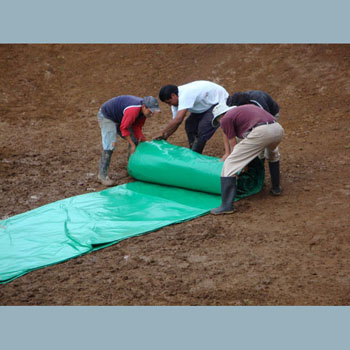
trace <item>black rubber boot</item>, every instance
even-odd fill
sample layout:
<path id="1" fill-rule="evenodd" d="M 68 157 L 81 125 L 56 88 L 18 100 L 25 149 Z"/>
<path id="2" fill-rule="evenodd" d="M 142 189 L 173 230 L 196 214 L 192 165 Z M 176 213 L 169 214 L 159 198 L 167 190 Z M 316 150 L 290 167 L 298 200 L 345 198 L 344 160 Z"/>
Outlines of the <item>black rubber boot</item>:
<path id="1" fill-rule="evenodd" d="M 112 186 L 114 182 L 107 176 L 112 154 L 114 152 L 111 150 L 103 150 L 102 152 L 100 164 L 99 169 L 99 173 L 98 178 L 103 185 L 108 186 Z"/>
<path id="2" fill-rule="evenodd" d="M 269 162 L 269 168 L 271 180 L 272 188 L 271 187 L 271 192 L 273 195 L 278 196 L 282 193 L 282 189 L 280 185 L 280 174 L 279 161 L 275 162 Z"/>
<path id="3" fill-rule="evenodd" d="M 236 210 L 233 204 L 235 196 L 236 196 L 236 177 L 221 177 L 221 193 L 222 203 L 220 207 L 211 210 L 211 214 L 217 215 L 218 214 L 232 213 Z"/>
<path id="4" fill-rule="evenodd" d="M 205 147 L 206 141 L 204 141 L 200 139 L 196 138 L 193 143 L 191 149 L 192 151 L 202 154 L 204 147 Z"/>

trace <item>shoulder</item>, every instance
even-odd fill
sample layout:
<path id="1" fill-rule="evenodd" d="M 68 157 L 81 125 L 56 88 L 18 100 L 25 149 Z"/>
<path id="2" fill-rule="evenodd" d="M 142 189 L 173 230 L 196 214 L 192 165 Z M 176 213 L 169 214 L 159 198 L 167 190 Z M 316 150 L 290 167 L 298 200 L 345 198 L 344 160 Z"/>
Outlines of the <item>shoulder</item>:
<path id="1" fill-rule="evenodd" d="M 138 115 L 140 114 L 142 110 L 142 106 L 140 105 L 128 105 L 124 110 L 124 115 Z"/>

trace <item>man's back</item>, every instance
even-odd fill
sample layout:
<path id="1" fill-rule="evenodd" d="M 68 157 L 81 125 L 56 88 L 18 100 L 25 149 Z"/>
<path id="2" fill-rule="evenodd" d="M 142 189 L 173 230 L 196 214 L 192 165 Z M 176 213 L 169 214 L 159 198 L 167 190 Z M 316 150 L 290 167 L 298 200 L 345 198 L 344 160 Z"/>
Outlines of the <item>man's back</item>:
<path id="1" fill-rule="evenodd" d="M 188 109 L 192 113 L 202 113 L 206 111 L 214 105 L 221 102 L 225 102 L 229 94 L 223 87 L 215 83 L 208 81 L 200 80 L 185 84 L 178 87 L 179 91 L 179 102 L 178 106 L 173 109 L 173 113 L 179 110 Z"/>

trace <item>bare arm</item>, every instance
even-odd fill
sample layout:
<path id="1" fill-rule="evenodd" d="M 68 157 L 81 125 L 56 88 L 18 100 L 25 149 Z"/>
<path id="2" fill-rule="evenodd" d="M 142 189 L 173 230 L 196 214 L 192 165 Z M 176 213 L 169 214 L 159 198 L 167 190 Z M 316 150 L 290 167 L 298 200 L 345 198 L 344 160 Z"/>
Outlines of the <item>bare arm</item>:
<path id="1" fill-rule="evenodd" d="M 177 112 L 176 117 L 168 123 L 168 124 L 163 130 L 160 134 L 153 138 L 154 139 L 158 140 L 165 139 L 165 140 L 174 133 L 183 121 L 187 112 L 187 109 L 185 109 Z"/>
<path id="2" fill-rule="evenodd" d="M 231 139 L 228 139 L 228 141 L 232 151 L 233 151 L 234 148 L 237 143 L 237 142 L 235 137 Z"/>
<path id="3" fill-rule="evenodd" d="M 223 161 L 230 155 L 231 151 L 231 147 L 228 139 L 226 135 L 225 134 L 224 132 L 223 135 L 223 139 L 225 152 L 221 159 L 221 161 Z"/>
<path id="4" fill-rule="evenodd" d="M 125 138 L 129 144 L 130 146 L 130 154 L 134 153 L 135 149 L 136 149 L 136 145 L 135 144 L 132 140 L 131 136 L 129 135 L 127 136 L 125 136 Z"/>

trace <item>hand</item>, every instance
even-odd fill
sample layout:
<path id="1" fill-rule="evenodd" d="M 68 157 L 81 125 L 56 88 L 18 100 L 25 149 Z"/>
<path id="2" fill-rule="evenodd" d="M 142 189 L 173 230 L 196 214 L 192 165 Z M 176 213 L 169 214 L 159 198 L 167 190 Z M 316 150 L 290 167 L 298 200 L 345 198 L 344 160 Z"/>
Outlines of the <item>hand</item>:
<path id="1" fill-rule="evenodd" d="M 130 145 L 130 154 L 133 154 L 134 153 L 136 149 L 136 145 L 135 144 L 131 144 L 133 145 Z"/>
<path id="2" fill-rule="evenodd" d="M 226 153 L 221 157 L 220 161 L 225 161 L 230 154 L 231 153 Z"/>
<path id="3" fill-rule="evenodd" d="M 242 173 L 245 173 L 248 169 L 248 165 L 246 166 L 242 169 Z"/>
<path id="4" fill-rule="evenodd" d="M 161 134 L 159 134 L 152 138 L 152 140 L 164 140 L 165 138 L 162 132 Z"/>

